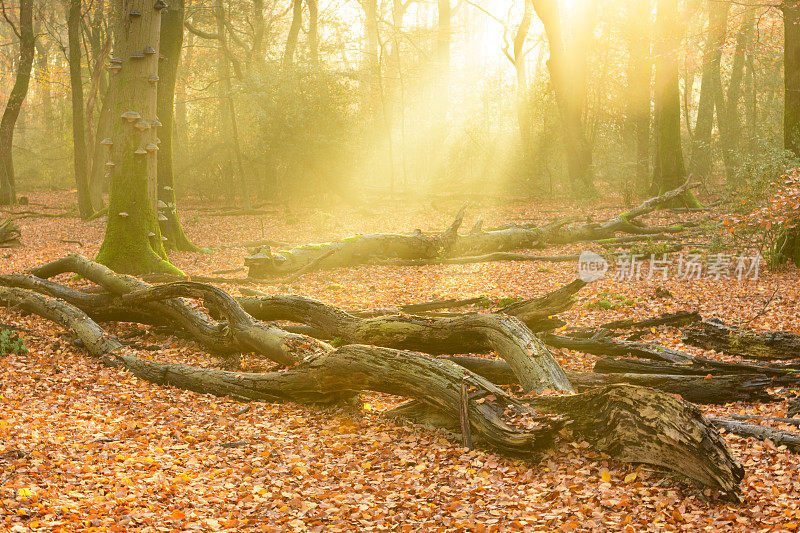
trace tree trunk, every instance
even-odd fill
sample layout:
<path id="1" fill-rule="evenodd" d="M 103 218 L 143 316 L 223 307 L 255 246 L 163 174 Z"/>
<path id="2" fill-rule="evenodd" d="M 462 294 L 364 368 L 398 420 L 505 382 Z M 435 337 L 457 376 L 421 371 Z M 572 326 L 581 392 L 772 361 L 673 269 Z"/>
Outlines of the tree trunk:
<path id="1" fill-rule="evenodd" d="M 69 65 L 72 107 L 73 155 L 75 177 L 77 189 L 78 210 L 82 219 L 86 220 L 94 214 L 89 188 L 88 167 L 88 157 L 86 140 L 85 113 L 83 94 L 82 65 L 80 34 L 80 28 L 82 20 L 82 0 L 70 0 L 67 18 L 69 49 Z"/>
<path id="2" fill-rule="evenodd" d="M 800 4 L 795 0 L 784 0 L 781 6 L 784 20 L 784 122 L 783 126 L 784 134 L 784 148 L 796 157 L 800 157 Z M 800 267 L 800 225 L 793 225 L 782 229 L 775 245 L 775 254 L 774 261 L 779 264 L 791 261 L 796 265 Z"/>
<path id="3" fill-rule="evenodd" d="M 162 15 L 160 41 L 160 52 L 164 60 L 159 62 L 158 77 L 157 115 L 162 125 L 159 131 L 160 142 L 157 159 L 158 199 L 158 210 L 162 235 L 167 238 L 163 245 L 170 249 L 182 251 L 198 251 L 185 234 L 181 225 L 176 204 L 173 158 L 173 142 L 175 131 L 175 91 L 182 48 L 184 28 L 184 0 L 173 0 L 170 4 L 169 9 Z"/>
<path id="4" fill-rule="evenodd" d="M 97 211 L 101 210 L 104 206 L 103 194 L 108 186 L 108 169 L 105 165 L 108 158 L 109 150 L 104 142 L 112 136 L 112 119 L 111 114 L 116 105 L 114 101 L 117 96 L 113 91 L 113 77 L 102 98 L 100 112 L 98 117 L 95 137 L 97 141 L 95 145 L 92 158 L 91 173 L 89 185 L 92 204 Z"/>
<path id="5" fill-rule="evenodd" d="M 35 63 L 36 71 L 36 78 L 38 82 L 38 90 L 41 96 L 42 108 L 42 119 L 43 131 L 45 135 L 56 135 L 56 128 L 54 123 L 52 94 L 53 76 L 50 65 L 50 52 L 52 43 L 49 39 L 41 38 L 37 42 Z"/>
<path id="6" fill-rule="evenodd" d="M 362 82 L 361 86 L 362 100 L 362 112 L 367 116 L 373 116 L 380 105 L 380 85 L 379 39 L 378 14 L 378 0 L 363 0 L 361 4 L 364 10 L 365 18 L 365 26 L 364 47 L 362 55 Z"/>
<path id="7" fill-rule="evenodd" d="M 532 183 L 533 161 L 535 149 L 533 142 L 533 119 L 527 79 L 526 59 L 524 50 L 533 17 L 531 0 L 525 0 L 523 16 L 518 27 L 513 40 L 513 55 L 509 57 L 513 64 L 516 76 L 516 109 L 520 139 L 522 169 L 525 180 Z"/>
<path id="8" fill-rule="evenodd" d="M 20 0 L 19 6 L 20 55 L 14 84 L 0 123 L 0 205 L 12 205 L 16 203 L 16 185 L 13 162 L 13 142 L 15 126 L 27 94 L 35 51 L 35 37 L 33 29 L 33 0 Z"/>
<path id="9" fill-rule="evenodd" d="M 703 53 L 701 87 L 696 122 L 693 135 L 693 142 L 689 167 L 692 173 L 696 178 L 701 179 L 708 177 L 711 173 L 713 165 L 711 150 L 711 146 L 715 104 L 715 96 L 721 85 L 721 73 L 720 73 L 722 50 L 726 37 L 730 3 L 712 0 L 706 2 L 709 17 L 709 21 Z M 724 106 L 717 110 L 718 115 L 725 113 Z"/>
<path id="10" fill-rule="evenodd" d="M 800 359 L 800 335 L 777 331 L 766 331 L 748 330 L 725 324 L 721 321 L 713 319 L 702 322 L 697 326 L 684 330 L 684 342 L 696 346 L 706 349 L 714 350 L 745 358 L 769 361 Z"/>
<path id="11" fill-rule="evenodd" d="M 724 120 L 718 120 L 720 127 L 720 141 L 728 181 L 734 180 L 740 164 L 740 149 L 741 125 L 739 106 L 743 91 L 746 59 L 749 53 L 747 49 L 751 39 L 751 34 L 754 28 L 755 12 L 751 10 L 746 10 L 737 35 L 729 85 L 726 98 L 720 98 L 720 103 L 724 102 L 723 110 L 718 110 L 718 114 L 724 114 Z"/>
<path id="12" fill-rule="evenodd" d="M 651 27 L 650 14 L 650 1 L 628 0 L 627 9 L 630 32 L 628 74 L 627 132 L 630 146 L 629 151 L 634 157 L 632 162 L 635 184 L 629 192 L 643 192 L 647 190 L 650 167 L 650 115 L 652 63 L 650 59 L 650 33 L 647 29 Z"/>
<path id="13" fill-rule="evenodd" d="M 656 147 L 653 189 L 659 193 L 677 188 L 686 178 L 686 173 L 681 144 L 679 73 L 677 57 L 681 39 L 681 25 L 678 18 L 677 0 L 658 0 L 657 23 L 659 30 L 655 76 L 655 109 Z M 696 207 L 700 206 L 692 193 L 688 190 L 682 197 L 682 203 L 688 207 Z"/>
<path id="14" fill-rule="evenodd" d="M 541 20 L 547 36 L 550 54 L 547 64 L 562 119 L 562 126 L 567 162 L 568 176 L 573 189 L 577 195 L 595 195 L 592 172 L 592 154 L 586 136 L 582 119 L 584 93 L 581 87 L 577 87 L 569 73 L 568 56 L 562 29 L 558 4 L 553 0 L 533 0 L 533 8 Z"/>
<path id="15" fill-rule="evenodd" d="M 282 66 L 286 70 L 290 69 L 293 63 L 298 41 L 300 31 L 302 27 L 302 10 L 303 0 L 292 0 L 292 19 L 284 51 Z"/>
<path id="16" fill-rule="evenodd" d="M 327 269 L 347 267 L 374 261 L 398 260 L 426 262 L 478 262 L 495 259 L 494 254 L 499 251 L 535 248 L 550 244 L 560 244 L 608 239 L 618 232 L 625 232 L 637 235 L 652 235 L 681 232 L 683 227 L 649 227 L 636 220 L 661 205 L 669 204 L 684 194 L 689 185 L 688 181 L 676 189 L 658 197 L 649 199 L 638 206 L 603 223 L 590 223 L 567 226 L 568 221 L 560 221 L 540 227 L 514 224 L 494 229 L 474 231 L 466 235 L 458 235 L 463 211 L 448 230 L 439 234 L 425 234 L 418 230 L 408 235 L 393 234 L 356 235 L 334 242 L 299 246 L 273 254 L 270 248 L 266 247 L 245 260 L 250 276 L 257 278 L 284 276 L 317 269 Z M 469 254 L 488 254 L 487 256 L 465 257 Z M 509 260 L 508 255 L 502 255 L 495 260 Z"/>
<path id="17" fill-rule="evenodd" d="M 450 0 L 437 0 L 437 28 L 435 50 L 435 77 L 434 84 L 435 90 L 433 115 L 436 122 L 434 126 L 437 144 L 444 142 L 446 134 L 446 127 L 450 97 L 450 77 L 451 37 L 452 32 L 451 23 L 451 7 Z"/>
<path id="18" fill-rule="evenodd" d="M 306 0 L 309 12 L 309 29 L 308 33 L 309 57 L 311 63 L 315 68 L 318 64 L 319 60 L 319 34 L 318 30 L 319 18 L 319 12 L 317 0 Z"/>
<path id="19" fill-rule="evenodd" d="M 221 112 L 223 117 L 224 133 L 230 157 L 229 165 L 236 164 L 235 171 L 238 177 L 239 191 L 244 210 L 251 210 L 251 200 L 248 183 L 244 170 L 243 160 L 239 140 L 237 119 L 232 88 L 230 51 L 228 47 L 227 32 L 225 21 L 226 15 L 225 0 L 214 0 L 213 11 L 217 28 L 217 38 L 219 46 L 218 54 L 218 70 L 222 92 L 220 102 Z"/>
<path id="20" fill-rule="evenodd" d="M 115 30 L 116 40 L 115 56 L 112 60 L 112 89 L 116 96 L 111 114 L 112 132 L 108 146 L 109 157 L 106 166 L 110 171 L 110 200 L 106 233 L 98 255 L 98 261 L 118 272 L 131 273 L 166 272 L 181 273 L 166 258 L 156 211 L 157 169 L 157 132 L 159 124 L 156 117 L 157 87 L 151 80 L 158 73 L 160 28 L 162 13 L 160 9 L 154 9 L 150 0 L 118 0 L 116 4 Z M 128 14 L 134 10 L 139 13 L 135 17 Z"/>

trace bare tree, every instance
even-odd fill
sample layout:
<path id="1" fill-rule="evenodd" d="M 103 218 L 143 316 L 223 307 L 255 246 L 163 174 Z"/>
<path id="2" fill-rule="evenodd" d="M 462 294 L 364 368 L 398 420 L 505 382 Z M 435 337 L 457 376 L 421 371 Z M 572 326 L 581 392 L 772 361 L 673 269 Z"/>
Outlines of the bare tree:
<path id="1" fill-rule="evenodd" d="M 19 9 L 19 28 L 14 24 L 7 11 L 4 1 L 0 0 L 0 8 L 4 17 L 9 24 L 20 41 L 20 54 L 15 81 L 0 123 L 0 204 L 12 205 L 16 203 L 16 186 L 12 152 L 15 127 L 23 104 L 27 95 L 35 51 L 35 37 L 33 29 L 33 0 L 20 0 Z"/>

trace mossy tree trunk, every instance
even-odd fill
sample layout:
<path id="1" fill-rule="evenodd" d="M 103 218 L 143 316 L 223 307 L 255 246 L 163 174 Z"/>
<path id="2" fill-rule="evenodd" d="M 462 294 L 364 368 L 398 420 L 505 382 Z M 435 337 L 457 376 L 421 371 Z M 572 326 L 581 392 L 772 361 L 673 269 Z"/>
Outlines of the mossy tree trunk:
<path id="1" fill-rule="evenodd" d="M 12 152 L 15 126 L 28 91 L 35 50 L 35 37 L 33 29 L 33 0 L 20 0 L 19 6 L 19 23 L 20 55 L 15 82 L 9 97 L 0 125 L 0 205 L 13 205 L 16 201 L 16 191 Z"/>
<path id="2" fill-rule="evenodd" d="M 68 39 L 68 51 L 72 107 L 73 153 L 74 169 L 77 191 L 78 208 L 81 218 L 87 219 L 94 214 L 89 188 L 88 167 L 88 157 L 86 139 L 85 109 L 83 95 L 83 82 L 81 72 L 81 55 L 80 29 L 82 14 L 82 0 L 70 0 L 67 17 Z"/>
<path id="3" fill-rule="evenodd" d="M 158 204 L 158 212 L 162 219 L 160 223 L 162 234 L 166 238 L 165 245 L 169 249 L 185 251 L 198 251 L 197 247 L 192 244 L 184 232 L 178 215 L 174 185 L 173 148 L 173 141 L 175 129 L 175 90 L 183 40 L 185 4 L 184 0 L 172 0 L 168 10 L 162 15 L 160 41 L 161 55 L 165 59 L 159 63 L 158 77 L 157 115 L 162 124 L 159 133 L 160 141 L 157 160 Z"/>
<path id="4" fill-rule="evenodd" d="M 800 3 L 796 0 L 785 0 L 781 6 L 784 19 L 784 82 L 785 86 L 784 113 L 784 146 L 786 150 L 792 152 L 796 157 L 800 157 Z M 800 225 L 792 224 L 782 230 L 775 244 L 774 262 L 781 264 L 790 261 L 800 267 Z"/>
<path id="5" fill-rule="evenodd" d="M 109 156 L 106 165 L 110 178 L 110 196 L 106 234 L 98 255 L 98 261 L 116 271 L 126 273 L 181 272 L 167 261 L 156 211 L 157 165 L 157 134 L 159 123 L 156 116 L 157 85 L 152 78 L 158 74 L 159 44 L 162 10 L 150 0 L 117 0 L 115 4 L 116 16 L 115 24 L 116 48 L 110 63 L 112 75 L 112 92 L 116 94 L 111 112 L 111 136 L 105 145 Z"/>
<path id="6" fill-rule="evenodd" d="M 679 20 L 677 0 L 659 0 L 657 12 L 658 44 L 656 48 L 655 97 L 656 155 L 652 189 L 659 194 L 678 188 L 686 179 L 686 171 L 681 144 L 679 73 L 677 59 L 681 38 L 681 24 Z M 701 206 L 693 194 L 688 189 L 681 197 L 676 199 L 674 203 L 694 207 Z"/>

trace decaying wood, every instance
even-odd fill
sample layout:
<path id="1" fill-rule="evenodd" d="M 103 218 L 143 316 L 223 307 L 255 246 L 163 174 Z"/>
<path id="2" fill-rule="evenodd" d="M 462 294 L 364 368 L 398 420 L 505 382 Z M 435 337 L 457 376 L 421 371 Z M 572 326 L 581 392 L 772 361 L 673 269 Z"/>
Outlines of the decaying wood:
<path id="1" fill-rule="evenodd" d="M 716 426 L 739 436 L 750 437 L 760 440 L 769 440 L 778 446 L 784 445 L 786 448 L 796 452 L 800 452 L 800 434 L 766 427 L 756 424 L 740 421 L 709 417 L 708 420 Z"/>
<path id="2" fill-rule="evenodd" d="M 625 383 L 633 385 L 649 387 L 665 392 L 679 395 L 687 401 L 698 404 L 722 404 L 734 402 L 767 402 L 778 401 L 782 399 L 769 393 L 769 389 L 787 384 L 784 378 L 772 378 L 761 375 L 729 375 L 719 376 L 640 373 L 615 373 L 607 374 L 595 372 L 574 372 L 566 371 L 567 377 L 577 390 L 586 390 L 594 387 Z M 498 385 L 512 385 L 518 383 L 514 374 L 504 361 L 473 356 L 443 356 Z M 798 382 L 792 379 L 791 383 Z"/>
<path id="3" fill-rule="evenodd" d="M 746 415 L 734 413 L 729 415 L 731 419 L 738 420 L 761 420 L 777 422 L 796 426 L 800 426 L 800 419 L 796 418 L 775 417 L 771 416 L 757 415 L 754 414 Z"/>
<path id="4" fill-rule="evenodd" d="M 538 397 L 531 400 L 531 405 L 538 409 L 567 415 L 574 430 L 596 448 L 626 462 L 654 464 L 671 471 L 676 471 L 707 486 L 727 487 L 724 491 L 733 491 L 744 475 L 744 469 L 733 457 L 718 432 L 711 429 L 699 409 L 672 396 L 643 387 L 628 385 L 617 385 L 590 390 L 579 395 L 559 397 Z M 698 461 L 701 449 L 707 454 L 703 461 Z"/>
<path id="5" fill-rule="evenodd" d="M 368 344 L 393 348 L 418 350 L 427 353 L 465 353 L 493 350 L 513 368 L 517 376 L 525 376 L 521 383 L 526 390 L 540 392 L 546 388 L 568 391 L 572 388 L 560 367 L 546 348 L 521 321 L 514 317 L 501 314 L 474 314 L 451 318 L 433 318 L 414 316 L 383 316 L 364 319 L 311 299 L 294 296 L 239 298 L 242 308 L 251 315 L 261 320 L 285 320 L 308 325 L 344 343 Z"/>
<path id="6" fill-rule="evenodd" d="M 777 331 L 762 331 L 750 330 L 728 325 L 717 319 L 708 319 L 693 327 L 684 330 L 684 342 L 706 349 L 710 349 L 749 359 L 764 360 L 783 360 L 800 359 L 800 335 Z"/>
<path id="7" fill-rule="evenodd" d="M 693 356 L 679 351 L 655 344 L 617 340 L 606 338 L 592 338 L 588 339 L 571 337 L 570 336 L 547 333 L 541 336 L 542 340 L 549 346 L 574 350 L 601 356 L 618 356 L 631 355 L 637 357 L 666 361 L 673 363 L 685 364 L 693 361 Z"/>
<path id="8" fill-rule="evenodd" d="M 246 259 L 245 263 L 249 269 L 249 277 L 258 278 L 285 277 L 301 271 L 306 272 L 311 269 L 330 269 L 363 264 L 375 257 L 410 259 L 428 259 L 447 254 L 457 237 L 457 231 L 463 219 L 465 208 L 461 209 L 455 220 L 447 230 L 439 234 L 427 235 L 418 230 L 409 235 L 391 234 L 360 235 L 347 238 L 337 242 L 304 245 L 273 254 L 269 247 L 264 248 L 258 253 Z"/>
<path id="9" fill-rule="evenodd" d="M 719 361 L 702 357 L 692 356 L 691 364 L 673 364 L 668 362 L 650 361 L 638 359 L 608 357 L 598 360 L 595 366 L 595 371 L 606 373 L 659 373 L 673 375 L 739 375 L 744 374 L 786 378 L 788 380 L 799 380 L 800 376 L 795 365 L 762 364 L 762 365 L 743 362 L 731 362 Z"/>
<path id="10" fill-rule="evenodd" d="M 224 355 L 252 351 L 282 364 L 291 364 L 309 355 L 330 349 L 326 343 L 284 331 L 275 327 L 254 322 L 248 326 L 244 321 L 253 319 L 242 311 L 236 311 L 237 303 L 227 294 L 210 286 L 202 294 L 213 300 L 216 310 L 225 309 L 234 315 L 234 325 L 219 323 L 176 297 L 164 297 L 135 306 L 122 301 L 121 295 L 154 289 L 150 285 L 133 277 L 117 274 L 106 267 L 76 254 L 64 258 L 31 270 L 33 274 L 0 276 L 0 285 L 23 288 L 60 298 L 81 309 L 98 321 L 126 321 L 157 325 L 166 325 L 185 331 L 212 352 Z M 110 294 L 89 294 L 43 279 L 63 273 L 76 273 L 103 287 Z M 164 288 L 153 294 L 165 295 Z M 180 282 L 196 287 L 202 285 Z"/>
<path id="11" fill-rule="evenodd" d="M 539 227 L 528 224 L 510 225 L 495 229 L 472 231 L 465 235 L 458 234 L 464 215 L 463 207 L 449 228 L 441 234 L 426 234 L 417 229 L 409 235 L 389 234 L 355 235 L 340 241 L 299 246 L 274 253 L 268 246 L 245 260 L 251 278 L 285 277 L 301 270 L 343 268 L 377 261 L 400 262 L 473 262 L 495 260 L 533 260 L 529 257 L 493 255 L 524 249 L 540 248 L 546 245 L 591 241 L 613 238 L 616 234 L 651 235 L 671 234 L 683 231 L 683 226 L 647 226 L 637 219 L 668 203 L 689 188 L 688 180 L 681 187 L 646 201 L 637 207 L 603 223 L 563 224 L 551 224 Z M 564 260 L 573 260 L 572 256 L 565 256 Z"/>
<path id="12" fill-rule="evenodd" d="M 787 410 L 787 417 L 794 417 L 800 415 L 800 398 L 795 398 L 788 401 Z"/>
<path id="13" fill-rule="evenodd" d="M 713 488 L 735 495 L 741 475 L 741 468 L 733 459 L 719 436 L 692 407 L 666 394 L 644 388 L 616 385 L 598 388 L 571 398 L 533 398 L 531 406 L 512 397 L 487 380 L 455 363 L 417 353 L 375 346 L 353 344 L 307 357 L 291 368 L 277 372 L 257 373 L 232 372 L 143 359 L 105 332 L 85 312 L 66 302 L 25 289 L 0 287 L 0 304 L 20 308 L 57 322 L 81 339 L 84 346 L 105 364 L 125 369 L 144 380 L 210 394 L 228 395 L 247 400 L 288 400 L 306 403 L 326 403 L 345 399 L 360 391 L 377 391 L 413 399 L 457 421 L 462 404 L 461 383 L 468 382 L 467 411 L 471 434 L 481 444 L 506 453 L 531 457 L 553 440 L 564 423 L 569 423 L 577 433 L 594 445 L 623 460 L 663 466 Z M 229 320 L 223 326 L 235 331 L 246 331 L 255 321 L 220 290 L 192 283 L 179 283 L 156 287 L 132 287 L 128 277 L 99 275 L 90 263 L 73 260 L 70 266 L 64 262 L 36 270 L 41 276 L 82 269 L 116 294 L 85 294 L 85 298 L 109 297 L 120 306 L 149 308 L 144 314 L 161 311 L 167 303 L 184 304 L 181 297 L 197 298 Z M 502 315 L 497 315 L 516 327 L 528 331 L 516 318 Z M 41 289 L 44 280 L 34 280 Z M 524 426 L 517 425 L 518 420 L 527 420 Z"/>
<path id="14" fill-rule="evenodd" d="M 19 239 L 21 235 L 19 228 L 11 219 L 0 220 L 0 248 L 8 248 L 21 246 Z"/>
<path id="15" fill-rule="evenodd" d="M 287 320 L 309 325 L 344 343 L 356 343 L 422 351 L 428 353 L 451 353 L 493 350 L 511 365 L 526 390 L 540 392 L 546 388 L 569 391 L 571 386 L 563 371 L 543 344 L 516 318 L 500 314 L 477 314 L 441 319 L 407 316 L 394 316 L 363 319 L 310 299 L 291 296 L 260 298 L 242 298 L 236 301 L 219 289 L 192 282 L 178 282 L 154 287 L 134 278 L 119 275 L 79 255 L 73 255 L 33 270 L 37 274 L 52 276 L 66 272 L 78 273 L 108 290 L 113 295 L 87 294 L 32 276 L 0 276 L 0 285 L 26 288 L 61 298 L 78 307 L 97 320 L 139 321 L 150 324 L 168 323 L 188 331 L 205 345 L 219 352 L 253 351 L 282 364 L 291 364 L 320 351 L 328 351 L 330 346 L 316 339 L 291 333 L 257 321 Z M 181 301 L 180 296 L 201 299 L 227 319 L 225 324 L 218 323 Z M 573 287 L 544 300 L 542 306 L 552 305 Z"/>
<path id="16" fill-rule="evenodd" d="M 588 442 L 595 448 L 625 462 L 649 464 L 694 480 L 704 485 L 717 487 L 737 499 L 737 486 L 744 475 L 744 469 L 732 455 L 717 431 L 711 427 L 698 408 L 669 395 L 649 388 L 630 385 L 613 385 L 592 389 L 577 395 L 556 397 L 537 397 L 523 401 L 540 412 L 557 414 L 578 437 Z M 412 420 L 458 430 L 458 418 L 451 416 L 443 416 L 441 412 L 434 412 L 419 402 L 409 402 L 395 409 L 392 415 L 406 417 Z"/>
<path id="17" fill-rule="evenodd" d="M 665 313 L 658 316 L 641 320 L 625 319 L 606 323 L 601 325 L 600 328 L 612 330 L 625 329 L 634 329 L 656 327 L 666 325 L 677 327 L 683 326 L 694 323 L 703 319 L 697 311 L 676 311 L 678 312 Z"/>

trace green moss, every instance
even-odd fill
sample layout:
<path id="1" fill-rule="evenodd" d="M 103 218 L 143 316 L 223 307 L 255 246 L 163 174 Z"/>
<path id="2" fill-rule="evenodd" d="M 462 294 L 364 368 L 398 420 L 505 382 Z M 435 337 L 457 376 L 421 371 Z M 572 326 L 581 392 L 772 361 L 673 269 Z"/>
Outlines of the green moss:
<path id="1" fill-rule="evenodd" d="M 165 273 L 183 275 L 182 271 L 170 263 L 161 240 L 161 230 L 149 196 L 147 166 L 145 157 L 134 157 L 135 143 L 130 136 L 126 147 L 122 142 L 121 153 L 129 153 L 130 157 L 122 157 L 121 164 L 118 164 L 112 177 L 108 221 L 105 236 L 96 260 L 119 273 L 132 274 Z"/>

